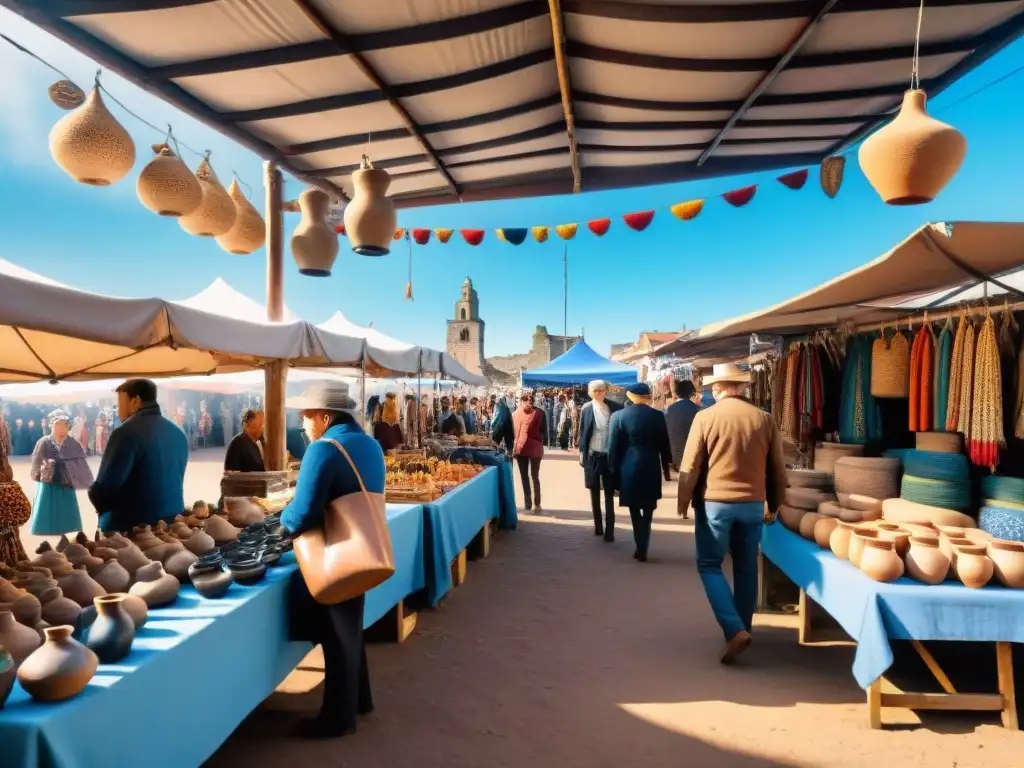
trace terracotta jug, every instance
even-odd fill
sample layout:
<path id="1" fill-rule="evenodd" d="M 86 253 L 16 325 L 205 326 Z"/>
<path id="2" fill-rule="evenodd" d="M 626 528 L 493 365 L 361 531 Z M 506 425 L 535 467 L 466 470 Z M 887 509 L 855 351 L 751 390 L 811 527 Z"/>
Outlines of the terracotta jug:
<path id="1" fill-rule="evenodd" d="M 860 567 L 860 560 L 864 550 L 865 541 L 869 539 L 878 539 L 879 535 L 878 531 L 874 529 L 866 528 L 862 526 L 856 526 L 851 536 L 848 553 L 849 561 L 856 567 Z"/>
<path id="2" fill-rule="evenodd" d="M 109 593 L 114 593 L 126 591 L 130 585 L 132 578 L 128 572 L 115 558 L 104 563 L 99 567 L 90 571 L 91 578 Z"/>
<path id="3" fill-rule="evenodd" d="M 139 547 L 133 544 L 130 544 L 118 550 L 117 561 L 133 578 L 137 570 L 141 567 L 148 564 L 150 560 Z"/>
<path id="4" fill-rule="evenodd" d="M 41 603 L 38 597 L 22 590 L 22 594 L 12 601 L 3 605 L 9 606 L 9 610 L 14 614 L 16 621 L 26 626 L 34 626 L 41 618 Z"/>
<path id="5" fill-rule="evenodd" d="M 217 545 L 221 545 L 237 539 L 240 530 L 229 523 L 225 518 L 218 515 L 212 515 L 206 520 L 205 527 L 205 531 L 213 538 Z"/>
<path id="6" fill-rule="evenodd" d="M 147 529 L 137 534 L 133 540 L 135 545 L 144 552 L 149 549 L 160 545 L 163 543 L 152 530 Z"/>
<path id="7" fill-rule="evenodd" d="M 106 590 L 89 576 L 88 572 L 83 567 L 76 567 L 72 573 L 68 576 L 58 579 L 58 583 L 65 597 L 69 598 L 83 607 L 91 605 L 94 598 L 106 594 Z"/>
<path id="8" fill-rule="evenodd" d="M 389 253 L 397 223 L 397 216 L 393 203 L 386 195 L 390 182 L 390 177 L 386 170 L 373 168 L 368 158 L 363 156 L 361 169 L 352 173 L 353 197 L 344 212 L 345 229 L 354 253 L 367 256 L 382 256 Z"/>
<path id="9" fill-rule="evenodd" d="M 944 538 L 940 537 L 940 549 L 945 553 L 950 560 L 951 568 L 951 575 L 957 576 L 958 547 L 965 547 L 976 546 L 972 540 L 962 537 Z"/>
<path id="10" fill-rule="evenodd" d="M 795 532 L 799 532 L 800 521 L 806 512 L 806 510 L 799 509 L 785 505 L 781 505 L 779 509 L 779 518 L 785 527 Z"/>
<path id="11" fill-rule="evenodd" d="M 323 277 L 329 276 L 339 249 L 338 236 L 327 223 L 327 214 L 330 203 L 330 196 L 325 192 L 310 186 L 300 194 L 298 200 L 302 217 L 292 236 L 291 243 L 292 254 L 301 275 Z"/>
<path id="12" fill-rule="evenodd" d="M 22 686 L 35 700 L 48 702 L 64 700 L 75 696 L 83 690 L 98 669 L 98 659 L 95 653 L 72 638 L 73 627 L 65 625 L 45 629 L 46 642 L 27 659 L 18 670 L 18 680 Z"/>
<path id="13" fill-rule="evenodd" d="M 17 666 L 11 654 L 0 644 L 0 710 L 2 710 L 13 686 L 16 676 L 16 672 Z"/>
<path id="14" fill-rule="evenodd" d="M 127 656 L 130 652 L 132 643 L 135 637 L 135 626 L 132 618 L 123 607 L 124 597 L 120 595 L 107 595 L 95 598 L 96 618 L 88 632 L 87 647 L 92 650 L 102 664 L 113 664 Z"/>
<path id="15" fill-rule="evenodd" d="M 972 544 L 964 546 L 954 546 L 956 575 L 964 585 L 971 588 L 980 588 L 986 585 L 992 578 L 994 571 L 993 561 L 988 557 L 986 546 Z"/>
<path id="16" fill-rule="evenodd" d="M 124 592 L 115 594 L 123 598 L 122 607 L 132 620 L 136 631 L 142 628 L 148 619 L 148 608 L 144 600 L 137 596 Z M 90 627 L 95 621 L 97 617 L 97 609 L 95 604 L 84 609 L 76 625 L 79 630 Z"/>
<path id="17" fill-rule="evenodd" d="M 994 574 L 1000 583 L 1009 588 L 1024 588 L 1024 543 L 1012 541 L 994 540 L 988 544 L 987 551 L 994 567 Z"/>
<path id="18" fill-rule="evenodd" d="M 180 585 L 178 579 L 164 572 L 162 564 L 157 560 L 136 570 L 136 582 L 129 590 L 129 594 L 142 598 L 150 609 L 173 603 L 176 599 Z"/>
<path id="19" fill-rule="evenodd" d="M 58 586 L 43 594 L 40 598 L 42 605 L 41 612 L 42 620 L 53 626 L 65 624 L 76 625 L 82 610 L 82 607 L 78 603 L 63 596 L 62 591 Z"/>
<path id="20" fill-rule="evenodd" d="M 950 559 L 940 550 L 938 537 L 926 535 L 913 535 L 910 539 L 910 546 L 905 558 L 906 573 L 909 577 L 927 584 L 934 585 L 942 583 L 947 577 L 950 569 Z"/>
<path id="21" fill-rule="evenodd" d="M 807 539 L 814 540 L 814 530 L 818 521 L 826 517 L 816 512 L 808 512 L 800 519 L 799 530 L 800 535 Z"/>
<path id="22" fill-rule="evenodd" d="M 856 526 L 853 524 L 840 520 L 835 527 L 832 532 L 829 539 L 829 547 L 836 557 L 842 559 L 848 559 L 851 538 Z"/>
<path id="23" fill-rule="evenodd" d="M 216 238 L 218 244 L 226 251 L 234 255 L 247 255 L 257 250 L 263 245 L 265 238 L 265 223 L 261 215 L 245 196 L 240 188 L 236 177 L 228 188 L 228 193 L 235 206 L 236 215 L 234 223 L 228 232 Z"/>
<path id="24" fill-rule="evenodd" d="M 135 160 L 135 146 L 130 135 L 106 107 L 98 86 L 91 90 L 83 105 L 61 118 L 52 128 L 49 135 L 49 145 L 51 154 L 59 166 L 79 183 L 96 186 L 107 186 L 120 180 L 131 171 Z"/>
<path id="25" fill-rule="evenodd" d="M 64 568 L 70 564 L 69 557 L 64 554 L 51 549 L 47 549 L 36 557 L 32 559 L 33 566 L 40 566 L 45 567 L 51 570 Z M 88 556 L 88 551 L 83 549 L 83 554 Z"/>
<path id="26" fill-rule="evenodd" d="M 863 552 L 860 557 L 859 566 L 862 572 L 874 580 L 881 582 L 893 581 L 903 575 L 904 569 L 903 561 L 898 556 L 895 543 L 891 539 L 880 538 L 864 538 Z"/>
<path id="27" fill-rule="evenodd" d="M 887 539 L 893 541 L 897 553 L 899 557 L 903 558 L 909 549 L 910 543 L 910 533 L 893 524 L 879 523 L 877 529 L 881 538 Z"/>
<path id="28" fill-rule="evenodd" d="M 184 549 L 174 552 L 164 559 L 163 564 L 165 572 L 177 578 L 179 582 L 185 584 L 189 583 L 189 569 L 191 565 L 197 562 L 198 558 L 196 555 Z"/>
<path id="29" fill-rule="evenodd" d="M 215 542 L 209 534 L 202 530 L 197 530 L 188 538 L 184 540 L 185 547 L 191 552 L 196 555 L 203 555 L 213 550 L 216 546 Z"/>
<path id="30" fill-rule="evenodd" d="M 189 213 L 180 216 L 177 220 L 182 229 L 191 234 L 204 237 L 213 237 L 227 233 L 235 223 L 236 212 L 234 203 L 219 181 L 208 159 L 204 158 L 196 169 L 195 177 L 202 191 L 202 199 L 199 205 Z"/>
<path id="31" fill-rule="evenodd" d="M 838 526 L 839 520 L 831 517 L 823 517 L 816 522 L 813 531 L 813 537 L 818 546 L 824 549 L 829 549 L 830 545 L 831 535 L 836 527 Z"/>
<path id="32" fill-rule="evenodd" d="M 14 659 L 16 665 L 20 665 L 30 654 L 38 648 L 41 643 L 40 639 L 34 629 L 21 624 L 16 621 L 12 612 L 8 611 L 0 611 L 0 647 L 6 648 Z"/>
<path id="33" fill-rule="evenodd" d="M 140 201 L 145 207 L 161 216 L 178 217 L 191 213 L 199 207 L 203 198 L 203 191 L 197 178 L 167 144 L 159 144 L 152 147 L 156 155 L 142 170 L 137 180 L 137 195 Z"/>
<path id="34" fill-rule="evenodd" d="M 929 116 L 926 110 L 926 93 L 922 90 L 913 89 L 905 92 L 900 112 L 892 121 L 867 138 L 861 145 L 858 152 L 860 165 L 869 182 L 885 203 L 892 205 L 912 205 L 926 203 L 934 199 L 958 171 L 966 155 L 967 141 L 956 129 Z"/>

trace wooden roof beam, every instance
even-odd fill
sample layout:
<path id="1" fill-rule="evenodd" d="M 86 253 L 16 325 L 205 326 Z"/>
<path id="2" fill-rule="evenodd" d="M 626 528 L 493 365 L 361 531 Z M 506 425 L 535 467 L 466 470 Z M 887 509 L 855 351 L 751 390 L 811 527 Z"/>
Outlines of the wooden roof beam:
<path id="1" fill-rule="evenodd" d="M 564 30 L 560 0 L 549 0 L 549 11 L 551 20 L 555 60 L 569 145 L 573 179 L 573 193 L 579 193 L 581 189 L 581 175 L 571 85 L 565 48 L 566 38 Z"/>

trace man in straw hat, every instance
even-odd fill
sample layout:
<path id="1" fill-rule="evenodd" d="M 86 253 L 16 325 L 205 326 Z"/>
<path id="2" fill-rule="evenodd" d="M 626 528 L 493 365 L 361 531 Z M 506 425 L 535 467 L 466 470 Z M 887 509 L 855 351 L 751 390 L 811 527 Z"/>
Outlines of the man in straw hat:
<path id="1" fill-rule="evenodd" d="M 696 511 L 696 538 L 698 570 L 714 615 L 724 631 L 727 645 L 720 661 L 729 665 L 751 642 L 752 620 L 757 600 L 757 559 L 766 504 L 773 515 L 778 510 L 787 483 L 781 436 L 771 417 L 744 397 L 750 375 L 733 364 L 714 365 L 712 376 L 704 378 L 703 385 L 711 387 L 716 405 L 695 415 L 680 464 L 677 511 L 683 517 L 692 500 Z M 725 554 L 732 555 L 735 593 L 731 591 L 721 569 Z"/>

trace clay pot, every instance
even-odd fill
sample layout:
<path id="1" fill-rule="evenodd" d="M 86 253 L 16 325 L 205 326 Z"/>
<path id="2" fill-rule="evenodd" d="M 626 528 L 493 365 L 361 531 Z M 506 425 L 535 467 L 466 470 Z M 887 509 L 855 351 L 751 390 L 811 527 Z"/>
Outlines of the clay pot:
<path id="1" fill-rule="evenodd" d="M 943 553 L 939 546 L 939 538 L 935 536 L 913 535 L 910 539 L 910 547 L 905 557 L 906 574 L 914 579 L 930 585 L 940 584 L 947 578 L 950 568 L 949 558 Z"/>
<path id="2" fill-rule="evenodd" d="M 58 579 L 58 583 L 65 597 L 72 600 L 83 607 L 91 605 L 94 598 L 106 594 L 106 590 L 102 586 L 92 579 L 84 568 L 76 567 L 71 575 Z"/>
<path id="3" fill-rule="evenodd" d="M 202 530 L 196 530 L 184 542 L 186 549 L 197 556 L 205 554 L 215 549 L 216 545 L 215 541 L 209 534 Z"/>
<path id="4" fill-rule="evenodd" d="M 116 560 L 118 551 L 117 549 L 103 546 L 95 546 L 90 550 L 93 556 L 105 562 L 109 560 Z"/>
<path id="5" fill-rule="evenodd" d="M 113 558 L 89 573 L 95 581 L 108 593 L 115 593 L 127 590 L 131 582 L 132 578 L 128 571 Z"/>
<path id="6" fill-rule="evenodd" d="M 185 551 L 184 545 L 178 540 L 174 539 L 173 541 L 169 541 L 155 547 L 145 550 L 144 554 L 151 560 L 155 561 L 164 562 L 174 553 Z"/>
<path id="7" fill-rule="evenodd" d="M 888 582 L 893 581 L 903 575 L 904 569 L 903 561 L 899 558 L 893 541 L 882 538 L 864 538 L 863 551 L 859 560 L 859 567 L 861 571 L 874 580 L 881 582 Z"/>
<path id="8" fill-rule="evenodd" d="M 123 592 L 115 594 L 124 598 L 121 606 L 132 619 L 136 631 L 142 628 L 148 619 L 148 609 L 144 600 L 137 596 Z M 88 628 L 96 621 L 97 611 L 95 604 L 83 610 L 76 626 L 80 629 Z"/>
<path id="9" fill-rule="evenodd" d="M 970 517 L 960 512 L 952 510 L 920 504 L 900 498 L 885 498 L 883 502 L 883 518 L 891 522 L 902 523 L 913 523 L 940 526 L 945 525 L 969 528 L 977 527 L 975 521 Z"/>
<path id="10" fill-rule="evenodd" d="M 137 195 L 140 201 L 145 207 L 161 216 L 178 217 L 191 213 L 197 209 L 203 200 L 203 191 L 197 178 L 166 143 L 152 146 L 156 155 L 142 170 L 137 180 Z"/>
<path id="11" fill-rule="evenodd" d="M 800 535 L 807 539 L 814 540 L 814 530 L 818 521 L 825 518 L 817 512 L 806 512 L 800 521 L 799 530 Z"/>
<path id="12" fill-rule="evenodd" d="M 163 543 L 152 530 L 146 529 L 135 536 L 133 540 L 135 544 L 140 550 L 144 552 L 153 547 L 159 546 Z"/>
<path id="13" fill-rule="evenodd" d="M 868 513 L 878 513 L 871 519 L 876 519 L 882 516 L 882 501 L 872 497 L 854 493 L 843 493 L 838 495 L 839 500 L 843 507 Z"/>
<path id="14" fill-rule="evenodd" d="M 259 582 L 264 578 L 266 571 L 266 565 L 262 561 L 250 558 L 230 562 L 228 566 L 234 579 L 238 584 L 248 586 Z"/>
<path id="15" fill-rule="evenodd" d="M 923 90 L 913 89 L 905 93 L 900 111 L 894 119 L 866 139 L 859 148 L 858 157 L 861 168 L 870 183 L 885 203 L 892 205 L 915 205 L 929 202 L 935 198 L 960 168 L 967 151 L 967 140 L 955 128 L 928 116 L 926 109 L 926 95 Z"/>
<path id="16" fill-rule="evenodd" d="M 360 255 L 381 256 L 388 254 L 397 224 L 397 216 L 393 203 L 385 196 L 391 180 L 386 170 L 372 168 L 364 156 L 363 167 L 352 174 L 354 194 L 344 213 L 344 225 L 353 251 Z"/>
<path id="17" fill-rule="evenodd" d="M 118 550 L 117 561 L 133 577 L 138 569 L 143 566 L 148 564 L 150 560 L 140 548 L 133 544 L 131 544 Z"/>
<path id="18" fill-rule="evenodd" d="M 41 600 L 41 619 L 50 625 L 57 626 L 64 624 L 76 625 L 83 608 L 76 602 L 64 596 L 60 588 L 53 588 L 44 594 Z"/>
<path id="19" fill-rule="evenodd" d="M 155 561 L 138 569 L 135 574 L 136 582 L 129 590 L 129 594 L 142 598 L 150 609 L 169 604 L 176 600 L 180 585 L 178 579 L 164 572 L 162 563 Z"/>
<path id="20" fill-rule="evenodd" d="M 0 647 L 6 648 L 13 658 L 16 665 L 20 665 L 30 654 L 38 648 L 41 643 L 40 639 L 34 629 L 23 625 L 17 622 L 12 612 L 8 611 L 0 611 Z"/>
<path id="21" fill-rule="evenodd" d="M 324 277 L 329 276 L 339 248 L 338 236 L 327 222 L 327 214 L 331 200 L 326 192 L 309 186 L 297 197 L 302 217 L 292 236 L 291 243 L 292 254 L 301 275 Z M 392 222 L 388 231 L 384 250 L 377 254 L 364 255 L 382 255 L 386 254 L 395 229 L 395 218 L 392 206 Z M 357 242 L 353 237 L 353 231 L 347 228 L 347 233 L 355 251 Z M 345 216 L 346 222 L 355 203 L 354 199 L 346 209 Z M 359 232 L 372 236 L 376 234 L 376 230 L 363 228 Z M 366 204 L 364 200 L 358 210 L 362 211 Z"/>
<path id="22" fill-rule="evenodd" d="M 257 250 L 263 245 L 265 238 L 265 223 L 261 215 L 245 196 L 240 188 L 237 178 L 233 179 L 228 189 L 228 194 L 234 204 L 236 214 L 234 223 L 229 231 L 217 238 L 217 243 L 227 252 L 236 255 L 247 255 Z"/>
<path id="23" fill-rule="evenodd" d="M 987 550 L 985 546 L 971 544 L 966 546 L 955 546 L 954 549 L 956 558 L 955 565 L 957 576 L 964 585 L 971 588 L 980 588 L 986 585 L 992 578 L 994 571 L 994 564 L 987 554 Z"/>
<path id="24" fill-rule="evenodd" d="M 51 572 L 55 569 L 64 569 L 71 564 L 69 557 L 64 554 L 49 549 L 31 560 L 33 566 L 39 566 L 49 568 Z M 82 554 L 86 556 L 90 553 L 82 547 Z M 70 545 L 70 548 L 77 545 Z"/>
<path id="25" fill-rule="evenodd" d="M 58 165 L 79 183 L 95 186 L 106 186 L 117 182 L 129 173 L 135 161 L 135 147 L 131 137 L 105 106 L 98 87 L 93 87 L 83 105 L 61 118 L 52 128 L 49 135 L 49 145 L 51 154 Z"/>
<path id="26" fill-rule="evenodd" d="M 975 544 L 971 540 L 961 537 L 940 536 L 940 549 L 950 560 L 954 573 L 956 566 L 956 546 L 972 546 Z"/>
<path id="27" fill-rule="evenodd" d="M 813 488 L 825 491 L 830 491 L 832 487 L 832 479 L 831 474 L 820 471 L 808 469 L 788 469 L 786 472 L 789 486 L 800 488 Z"/>
<path id="28" fill-rule="evenodd" d="M 83 544 L 76 542 L 69 544 L 65 549 L 62 556 L 75 565 L 80 559 L 89 557 L 91 554 L 88 548 Z M 46 563 L 38 563 L 44 565 Z"/>
<path id="29" fill-rule="evenodd" d="M 910 541 L 910 533 L 904 530 L 899 526 L 891 523 L 881 522 L 876 522 L 876 528 L 879 532 L 880 537 L 886 539 L 893 541 L 898 555 L 903 558 L 909 549 Z"/>
<path id="30" fill-rule="evenodd" d="M 831 534 L 837 526 L 840 521 L 838 519 L 830 517 L 822 517 L 814 524 L 813 537 L 818 546 L 824 549 L 830 549 L 830 544 Z"/>
<path id="31" fill-rule="evenodd" d="M 189 581 L 189 567 L 199 559 L 196 555 L 184 549 L 172 553 L 163 561 L 164 571 L 178 579 L 180 583 L 187 584 Z"/>
<path id="32" fill-rule="evenodd" d="M 1002 585 L 1012 588 L 1024 588 L 1024 543 L 998 540 L 993 540 L 988 544 L 987 552 L 993 563 L 995 576 Z"/>
<path id="33" fill-rule="evenodd" d="M 785 527 L 795 532 L 799 532 L 800 522 L 806 511 L 787 506 L 782 504 L 779 509 L 779 518 Z"/>
<path id="34" fill-rule="evenodd" d="M 225 497 L 224 502 L 224 508 L 231 524 L 241 528 L 251 524 L 260 522 L 265 519 L 266 514 L 260 507 L 244 497 Z"/>
<path id="35" fill-rule="evenodd" d="M 211 515 L 207 520 L 205 524 L 205 532 L 212 537 L 218 546 L 225 543 L 236 540 L 241 530 L 230 524 L 226 519 L 218 515 Z"/>
<path id="36" fill-rule="evenodd" d="M 848 559 L 854 566 L 859 567 L 862 554 L 864 550 L 865 541 L 870 539 L 874 540 L 879 538 L 879 534 L 877 530 L 856 526 L 851 535 L 848 550 Z"/>
<path id="37" fill-rule="evenodd" d="M 26 626 L 34 626 L 41 618 L 41 613 L 42 607 L 39 598 L 27 592 L 23 592 L 20 596 L 10 603 L 6 603 L 18 622 Z"/>
<path id="38" fill-rule="evenodd" d="M 838 503 L 831 501 L 823 501 L 818 505 L 817 512 L 827 517 L 838 519 L 840 519 L 843 509 Z"/>
<path id="39" fill-rule="evenodd" d="M 114 664 L 128 655 L 135 636 L 135 626 L 132 618 L 123 607 L 124 596 L 119 595 L 107 595 L 96 598 L 95 605 L 97 616 L 88 633 L 87 647 L 95 653 L 101 664 Z"/>
<path id="40" fill-rule="evenodd" d="M 198 593 L 204 598 L 213 599 L 221 597 L 226 593 L 234 581 L 234 577 L 231 571 L 225 567 L 221 561 L 217 560 L 206 564 L 196 562 L 189 569 L 189 576 L 193 585 Z"/>
<path id="41" fill-rule="evenodd" d="M 178 539 L 183 541 L 189 538 L 193 532 L 191 528 L 183 521 L 172 523 L 170 533 Z"/>
<path id="42" fill-rule="evenodd" d="M 993 535 L 985 531 L 978 529 L 964 529 L 962 536 L 979 545 L 987 546 L 994 539 Z"/>
<path id="43" fill-rule="evenodd" d="M 98 668 L 98 659 L 95 653 L 72 638 L 73 627 L 65 625 L 46 628 L 46 641 L 18 669 L 18 681 L 35 700 L 48 702 L 66 700 L 81 692 L 92 678 Z"/>
<path id="44" fill-rule="evenodd" d="M 17 666 L 11 654 L 2 646 L 0 646 L 0 710 L 2 710 L 13 686 L 16 676 Z"/>
<path id="45" fill-rule="evenodd" d="M 236 216 L 235 204 L 219 181 L 207 158 L 203 158 L 196 170 L 195 177 L 202 190 L 202 199 L 197 208 L 177 218 L 181 228 L 190 234 L 203 237 L 213 237 L 226 234 L 234 224 Z"/>
<path id="46" fill-rule="evenodd" d="M 810 511 L 818 511 L 819 505 L 825 502 L 830 502 L 835 500 L 835 495 L 817 489 L 807 488 L 786 488 L 785 494 L 784 503 L 789 506 Z"/>
<path id="47" fill-rule="evenodd" d="M 120 534 L 113 534 L 105 538 L 102 538 L 97 541 L 97 545 L 114 550 L 119 550 L 129 546 L 133 543 Z"/>
<path id="48" fill-rule="evenodd" d="M 829 547 L 836 557 L 842 559 L 848 559 L 851 538 L 856 526 L 852 524 L 844 522 L 840 520 L 833 529 L 829 539 Z"/>
<path id="49" fill-rule="evenodd" d="M 8 579 L 0 577 L 0 603 L 9 603 L 13 602 L 25 594 L 27 594 L 25 590 L 14 586 Z"/>

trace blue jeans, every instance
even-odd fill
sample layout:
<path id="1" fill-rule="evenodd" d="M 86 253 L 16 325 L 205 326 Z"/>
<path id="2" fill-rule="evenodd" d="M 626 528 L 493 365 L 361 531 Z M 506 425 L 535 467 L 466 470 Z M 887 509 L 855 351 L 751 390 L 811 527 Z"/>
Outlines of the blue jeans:
<path id="1" fill-rule="evenodd" d="M 722 628 L 727 640 L 744 630 L 751 631 L 753 615 L 756 609 L 758 585 L 757 560 L 763 523 L 764 502 L 734 503 L 707 501 L 696 506 L 696 542 L 698 571 L 716 619 Z M 734 593 L 730 588 L 722 570 L 722 563 L 726 553 L 732 556 Z"/>

